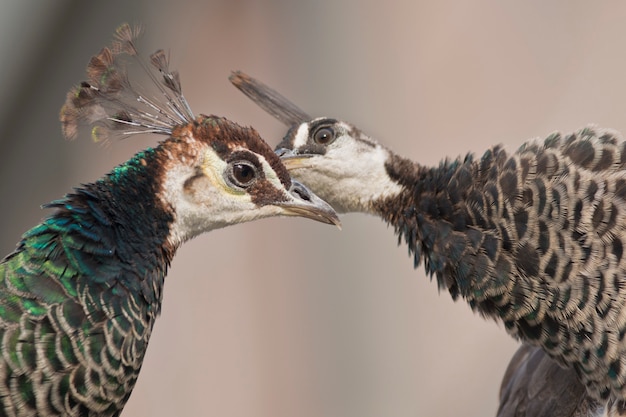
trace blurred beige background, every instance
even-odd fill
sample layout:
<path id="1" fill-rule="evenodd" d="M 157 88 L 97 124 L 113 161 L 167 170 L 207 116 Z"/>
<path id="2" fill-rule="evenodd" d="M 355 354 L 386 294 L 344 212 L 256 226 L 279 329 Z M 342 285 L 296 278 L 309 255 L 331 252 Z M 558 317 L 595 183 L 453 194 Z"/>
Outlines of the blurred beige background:
<path id="1" fill-rule="evenodd" d="M 626 3 L 618 1 L 384 1 L 325 0 L 314 2 L 280 0 L 184 2 L 114 1 L 1 1 L 0 9 L 0 137 L 1 253 L 10 252 L 22 233 L 46 215 L 38 206 L 62 195 L 78 183 L 92 181 L 140 149 L 156 142 L 155 137 L 138 137 L 103 148 L 84 137 L 72 143 L 63 141 L 57 116 L 68 88 L 82 79 L 88 58 L 111 40 L 112 31 L 122 21 L 143 22 L 148 30 L 140 45 L 147 54 L 160 47 L 171 50 L 172 65 L 180 70 L 186 95 L 196 113 L 215 113 L 256 127 L 273 146 L 285 130 L 231 86 L 226 79 L 232 69 L 241 69 L 273 86 L 315 116 L 327 115 L 349 120 L 399 153 L 428 165 L 471 150 L 478 153 L 499 142 L 514 150 L 522 141 L 557 130 L 570 131 L 592 122 L 626 132 Z M 158 320 L 138 384 L 123 416 L 342 417 L 490 416 L 495 414 L 500 379 L 516 345 L 501 326 L 475 316 L 464 302 L 454 302 L 425 277 L 421 266 L 415 271 L 403 245 L 398 248 L 391 230 L 378 219 L 361 215 L 343 216 L 343 231 L 300 219 L 271 219 L 213 232 L 185 245 L 178 253 L 167 279 L 162 317 Z"/>

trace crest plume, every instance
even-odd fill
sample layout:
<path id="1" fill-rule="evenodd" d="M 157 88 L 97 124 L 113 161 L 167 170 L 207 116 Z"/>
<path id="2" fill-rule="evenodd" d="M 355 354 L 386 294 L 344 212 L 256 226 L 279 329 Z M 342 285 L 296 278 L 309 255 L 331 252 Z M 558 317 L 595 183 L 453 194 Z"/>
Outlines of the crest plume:
<path id="1" fill-rule="evenodd" d="M 95 181 L 79 185 L 63 197 L 44 206 L 52 211 L 44 220 L 25 233 L 12 253 L 0 260 L 0 416 L 27 417 L 119 417 L 134 388 L 143 363 L 155 321 L 160 316 L 166 274 L 179 246 L 195 236 L 229 226 L 275 216 L 297 216 L 339 226 L 340 222 L 332 208 L 303 185 L 292 180 L 278 157 L 256 131 L 222 117 L 202 115 L 194 118 L 182 94 L 179 74 L 169 70 L 167 56 L 161 50 L 143 60 L 134 43 L 142 30 L 122 24 L 117 30 L 114 42 L 90 59 L 85 80 L 70 91 L 60 115 L 66 137 L 76 137 L 79 126 L 94 124 L 93 137 L 98 140 L 144 132 L 167 134 L 159 144 L 139 151 Z M 139 71 L 150 75 L 149 92 L 140 88 L 126 70 L 127 61 L 139 61 Z"/>
<path id="2" fill-rule="evenodd" d="M 153 133 L 169 135 L 175 126 L 192 121 L 195 117 L 182 93 L 180 78 L 177 71 L 170 71 L 168 58 L 163 50 L 159 50 L 150 55 L 149 63 L 140 55 L 135 42 L 142 32 L 142 28 L 138 26 L 132 27 L 128 24 L 123 24 L 117 28 L 112 46 L 104 48 L 96 55 L 91 58 L 87 68 L 88 81 L 84 81 L 70 91 L 61 110 L 60 117 L 64 136 L 69 139 L 75 138 L 81 125 L 93 125 L 92 136 L 95 141 L 106 141 L 113 137 L 124 137 L 139 133 Z M 151 78 L 153 91 L 143 89 L 137 84 L 130 81 L 127 70 L 127 63 L 132 60 L 137 61 L 141 69 Z"/>
<path id="3" fill-rule="evenodd" d="M 340 211 L 376 214 L 394 228 L 400 244 L 406 244 L 416 267 L 423 262 L 427 274 L 435 276 L 440 289 L 447 289 L 454 300 L 462 296 L 477 313 L 503 322 L 508 332 L 525 343 L 511 360 L 501 386 L 499 417 L 522 416 L 626 416 L 626 257 L 626 143 L 619 133 L 591 125 L 571 134 L 554 133 L 541 140 L 528 141 L 511 154 L 501 146 L 493 146 L 478 159 L 471 153 L 453 160 L 445 158 L 438 166 L 428 167 L 403 157 L 376 143 L 353 125 L 326 116 L 302 121 L 296 106 L 268 86 L 242 73 L 233 73 L 231 82 L 270 114 L 291 126 L 277 150 L 293 178 L 306 184 Z"/>
<path id="4" fill-rule="evenodd" d="M 289 100 L 275 90 L 258 80 L 241 71 L 234 71 L 229 78 L 232 84 L 267 112 L 286 125 L 289 126 L 300 124 L 313 118 Z"/>

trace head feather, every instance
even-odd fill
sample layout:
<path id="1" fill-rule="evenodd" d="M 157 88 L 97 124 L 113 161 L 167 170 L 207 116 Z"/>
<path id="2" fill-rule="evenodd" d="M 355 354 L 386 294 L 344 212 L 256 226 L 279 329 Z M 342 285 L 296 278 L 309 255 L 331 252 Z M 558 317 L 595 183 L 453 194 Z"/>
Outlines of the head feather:
<path id="1" fill-rule="evenodd" d="M 177 125 L 188 123 L 194 121 L 194 115 L 182 93 L 180 78 L 178 72 L 169 70 L 169 61 L 161 49 L 150 56 L 150 64 L 141 56 L 134 42 L 143 33 L 141 28 L 123 24 L 116 31 L 112 46 L 103 48 L 98 54 L 92 57 L 87 67 L 87 79 L 71 90 L 68 94 L 60 115 L 64 135 L 69 139 L 76 138 L 80 125 L 93 125 L 92 136 L 96 141 L 103 141 L 115 137 L 124 137 L 139 133 L 153 133 L 169 135 Z M 138 62 L 141 68 L 150 78 L 154 91 L 145 91 L 130 81 L 126 67 L 130 59 Z"/>

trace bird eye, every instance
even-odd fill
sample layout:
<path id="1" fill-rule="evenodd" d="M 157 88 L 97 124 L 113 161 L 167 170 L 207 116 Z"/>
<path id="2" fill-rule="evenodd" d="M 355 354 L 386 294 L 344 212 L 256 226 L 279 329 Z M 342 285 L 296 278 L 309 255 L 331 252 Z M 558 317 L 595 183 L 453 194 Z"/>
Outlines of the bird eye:
<path id="1" fill-rule="evenodd" d="M 257 176 L 257 169 L 254 165 L 247 161 L 238 161 L 231 164 L 229 176 L 232 182 L 236 185 L 240 187 L 246 187 L 252 184 L 256 180 Z"/>
<path id="2" fill-rule="evenodd" d="M 335 138 L 335 134 L 334 130 L 330 127 L 321 127 L 315 131 L 313 135 L 313 139 L 315 143 L 322 145 L 326 145 L 332 142 Z"/>

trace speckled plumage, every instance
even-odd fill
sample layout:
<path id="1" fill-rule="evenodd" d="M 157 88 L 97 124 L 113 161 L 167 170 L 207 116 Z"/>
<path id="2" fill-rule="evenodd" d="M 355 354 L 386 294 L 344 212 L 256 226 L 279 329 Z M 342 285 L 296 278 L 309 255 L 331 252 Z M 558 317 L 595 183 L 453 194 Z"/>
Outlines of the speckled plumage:
<path id="1" fill-rule="evenodd" d="M 335 212 L 305 187 L 292 180 L 280 160 L 255 131 L 214 115 L 193 117 L 181 92 L 177 74 L 168 70 L 162 52 L 153 55 L 153 63 L 163 78 L 160 82 L 144 65 L 164 95 L 160 102 L 134 90 L 119 60 L 125 55 L 138 56 L 133 41 L 138 32 L 123 24 L 118 30 L 115 45 L 92 58 L 88 69 L 90 80 L 71 90 L 60 114 L 65 135 L 76 136 L 80 125 L 93 125 L 96 139 L 146 132 L 168 135 L 157 147 L 145 149 L 94 183 L 82 185 L 61 199 L 47 205 L 55 211 L 41 223 L 24 234 L 15 251 L 0 262 L 0 416 L 42 416 L 103 417 L 120 415 L 137 379 L 156 317 L 160 314 L 165 274 L 178 246 L 201 233 L 229 225 L 279 215 L 300 216 L 338 225 Z"/>
<path id="2" fill-rule="evenodd" d="M 406 243 L 417 267 L 422 261 L 427 273 L 435 276 L 440 287 L 448 290 L 453 298 L 463 297 L 476 312 L 504 323 L 508 332 L 531 346 L 536 346 L 570 371 L 563 374 L 586 388 L 584 403 L 595 407 L 609 403 L 611 412 L 620 412 L 626 399 L 626 260 L 623 252 L 626 239 L 626 144 L 616 132 L 591 126 L 570 134 L 555 133 L 544 139 L 527 142 L 515 152 L 508 152 L 500 146 L 493 147 L 478 158 L 472 155 L 444 161 L 437 167 L 426 167 L 397 155 L 381 146 L 347 123 L 325 118 L 312 119 L 273 90 L 241 73 L 235 73 L 230 80 L 261 106 L 292 127 L 277 149 L 294 178 L 301 180 L 341 212 L 368 212 L 379 216 L 393 227 L 401 242 Z M 382 152 L 387 156 L 374 181 L 366 176 L 380 169 L 379 159 L 370 156 Z"/>
<path id="3" fill-rule="evenodd" d="M 477 312 L 503 321 L 508 331 L 514 336 L 540 346 L 563 364 L 574 365 L 597 399 L 606 399 L 611 395 L 626 396 L 626 366 L 621 366 L 626 347 L 623 338 L 626 328 L 626 311 L 621 300 L 625 299 L 623 248 L 626 237 L 626 154 L 623 141 L 610 132 L 588 127 L 570 136 L 552 135 L 544 141 L 529 143 L 512 155 L 500 147 L 494 147 L 477 160 L 472 155 L 444 162 L 438 167 L 428 168 L 391 154 L 385 165 L 390 180 L 403 187 L 399 194 L 370 201 L 370 212 L 377 214 L 393 226 L 400 239 L 407 244 L 417 267 L 423 260 L 427 273 L 435 275 L 440 286 L 448 290 L 455 299 L 461 295 Z M 306 183 L 307 174 L 302 169 L 293 169 L 292 174 Z M 308 181 L 319 194 L 325 195 L 323 189 Z"/>
<path id="4" fill-rule="evenodd" d="M 129 396 L 137 378 L 155 319 L 159 315 L 164 277 L 175 250 L 167 241 L 172 213 L 152 198 L 158 190 L 157 157 L 162 151 L 158 148 L 140 154 L 96 183 L 85 185 L 63 199 L 48 205 L 56 210 L 55 214 L 25 234 L 17 249 L 0 264 L 0 328 L 3 359 L 0 363 L 0 415 L 76 415 L 118 415 Z M 136 218 L 145 215 L 153 221 L 137 223 Z"/>
<path id="5" fill-rule="evenodd" d="M 626 366 L 622 362 L 626 348 L 624 337 L 626 321 L 623 248 L 626 226 L 624 144 L 612 133 L 588 127 L 570 136 L 552 135 L 541 144 L 532 143 L 511 156 L 497 146 L 476 162 L 471 157 L 444 163 L 438 168 L 417 168 L 411 173 L 398 167 L 403 164 L 392 161 L 388 167 L 391 177 L 400 181 L 406 191 L 396 198 L 373 202 L 374 209 L 395 228 L 415 256 L 416 265 L 423 259 L 427 273 L 435 275 L 440 286 L 448 289 L 454 298 L 460 295 L 480 314 L 502 320 L 510 334 L 542 348 L 562 364 L 574 367 L 595 399 L 626 398 Z"/>

